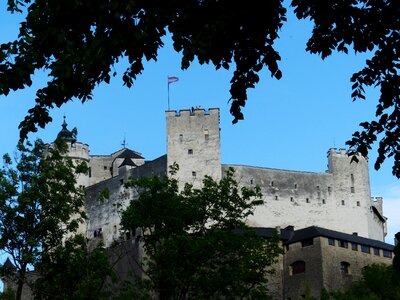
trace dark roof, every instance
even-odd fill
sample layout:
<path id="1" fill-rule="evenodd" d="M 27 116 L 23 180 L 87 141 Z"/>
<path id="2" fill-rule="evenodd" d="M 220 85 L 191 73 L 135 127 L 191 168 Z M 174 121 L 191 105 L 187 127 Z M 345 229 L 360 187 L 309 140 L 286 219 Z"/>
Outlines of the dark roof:
<path id="1" fill-rule="evenodd" d="M 119 158 L 127 158 L 140 159 L 144 159 L 139 153 L 130 149 L 126 148 L 124 148 L 122 152 L 116 157 Z"/>
<path id="2" fill-rule="evenodd" d="M 68 142 L 76 142 L 76 128 L 75 128 L 71 131 L 67 129 L 66 117 L 64 115 L 64 120 L 62 126 L 61 124 L 62 128 L 60 131 L 57 136 L 57 138 L 60 138 Z"/>
<path id="3" fill-rule="evenodd" d="M 385 217 L 383 217 L 376 207 L 372 205 L 371 207 L 373 211 L 382 222 L 385 223 L 386 221 Z"/>
<path id="4" fill-rule="evenodd" d="M 3 268 L 11 270 L 15 270 L 16 269 L 12 262 L 11 262 L 9 258 L 7 258 L 3 265 Z"/>
<path id="5" fill-rule="evenodd" d="M 130 158 L 126 157 L 123 162 L 119 165 L 119 167 L 126 166 L 135 166 L 135 167 L 137 166 Z"/>
<path id="6" fill-rule="evenodd" d="M 393 251 L 394 246 L 381 241 L 358 236 L 358 235 L 344 233 L 323 228 L 314 226 L 312 226 L 299 230 L 293 231 L 293 235 L 290 239 L 285 242 L 285 244 L 291 244 L 309 238 L 320 237 L 324 237 L 329 238 L 346 241 L 363 245 L 369 246 L 386 250 Z"/>

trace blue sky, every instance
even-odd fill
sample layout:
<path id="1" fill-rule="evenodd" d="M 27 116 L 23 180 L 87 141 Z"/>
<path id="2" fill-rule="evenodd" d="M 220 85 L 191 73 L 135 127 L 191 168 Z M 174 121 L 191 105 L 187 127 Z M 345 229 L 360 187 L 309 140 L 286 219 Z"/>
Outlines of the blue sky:
<path id="1" fill-rule="evenodd" d="M 64 113 L 70 128 L 76 126 L 78 130 L 78 139 L 89 144 L 92 154 L 108 154 L 120 148 L 124 137 L 129 147 L 142 153 L 146 159 L 153 159 L 166 153 L 165 111 L 167 107 L 167 75 L 179 76 L 179 81 L 170 85 L 170 109 L 184 109 L 199 105 L 204 108 L 217 107 L 221 108 L 221 158 L 223 163 L 249 165 L 302 171 L 323 172 L 327 169 L 326 153 L 330 147 L 345 148 L 345 143 L 358 128 L 360 122 L 369 120 L 374 116 L 377 96 L 376 90 L 369 90 L 367 101 L 352 102 L 350 76 L 362 67 L 367 56 L 335 54 L 323 61 L 320 57 L 305 52 L 305 45 L 313 27 L 306 21 L 297 21 L 289 10 L 288 21 L 280 34 L 281 38 L 276 44 L 282 59 L 280 66 L 284 77 L 279 81 L 271 78 L 266 70 L 261 73 L 261 81 L 255 89 L 249 91 L 249 100 L 244 110 L 245 120 L 232 126 L 232 117 L 229 113 L 229 83 L 233 69 L 216 71 L 212 66 L 201 66 L 195 62 L 187 71 L 180 70 L 180 55 L 173 50 L 170 39 L 165 38 L 165 47 L 160 50 L 158 60 L 146 63 L 144 71 L 131 89 L 122 86 L 122 81 L 115 77 L 110 84 L 101 84 L 94 92 L 93 100 L 84 104 L 74 100 L 63 107 L 50 111 L 54 121 L 43 130 L 30 135 L 31 140 L 39 137 L 48 142 L 53 141 L 60 128 Z M 23 119 L 28 109 L 34 105 L 35 91 L 46 83 L 44 73 L 38 72 L 30 89 L 11 93 L 8 97 L 0 96 L 0 153 L 13 152 L 18 139 L 18 125 Z M 392 243 L 395 232 L 400 231 L 400 182 L 391 175 L 392 160 L 388 160 L 378 172 L 372 168 L 376 156 L 374 150 L 370 155 L 370 176 L 372 196 L 384 196 L 384 214 L 389 218 L 387 242 Z M 4 1 L 0 2 L 0 43 L 16 38 L 20 16 L 7 14 Z M 116 72 L 124 72 L 125 62 L 115 66 Z"/>

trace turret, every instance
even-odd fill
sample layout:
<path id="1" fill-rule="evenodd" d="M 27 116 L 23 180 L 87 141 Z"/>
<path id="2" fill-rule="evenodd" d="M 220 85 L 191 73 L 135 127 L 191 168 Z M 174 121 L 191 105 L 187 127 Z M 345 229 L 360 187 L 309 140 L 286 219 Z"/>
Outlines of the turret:
<path id="1" fill-rule="evenodd" d="M 89 166 L 90 157 L 89 154 L 89 146 L 86 144 L 77 141 L 77 130 L 75 126 L 71 131 L 67 128 L 68 124 L 66 122 L 66 118 L 64 115 L 64 120 L 62 124 L 62 130 L 58 133 L 57 138 L 61 138 L 67 143 L 68 149 L 67 155 L 76 163 L 86 162 Z M 80 174 L 77 179 L 77 185 L 87 187 L 89 184 L 89 174 Z"/>

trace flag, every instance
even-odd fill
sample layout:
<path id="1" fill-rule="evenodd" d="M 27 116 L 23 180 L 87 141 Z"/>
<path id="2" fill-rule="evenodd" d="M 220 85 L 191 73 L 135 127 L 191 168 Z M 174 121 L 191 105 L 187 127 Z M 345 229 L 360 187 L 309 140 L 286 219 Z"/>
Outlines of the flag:
<path id="1" fill-rule="evenodd" d="M 179 78 L 175 76 L 168 76 L 168 84 L 175 82 L 179 80 Z"/>

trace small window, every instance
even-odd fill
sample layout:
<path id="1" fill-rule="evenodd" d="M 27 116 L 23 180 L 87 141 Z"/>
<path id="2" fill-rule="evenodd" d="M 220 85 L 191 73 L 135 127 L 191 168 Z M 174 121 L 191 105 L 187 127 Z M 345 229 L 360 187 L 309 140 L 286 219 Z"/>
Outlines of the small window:
<path id="1" fill-rule="evenodd" d="M 292 197 L 290 197 L 290 201 L 293 202 L 294 202 L 294 198 Z"/>
<path id="2" fill-rule="evenodd" d="M 103 169 L 106 170 L 107 170 L 107 166 L 103 166 Z"/>
<path id="3" fill-rule="evenodd" d="M 119 180 L 121 186 L 122 185 L 124 184 L 124 180 L 122 179 Z"/>
<path id="4" fill-rule="evenodd" d="M 204 132 L 205 140 L 207 141 L 209 138 L 209 133 L 208 129 L 205 129 Z"/>
<path id="5" fill-rule="evenodd" d="M 270 184 L 270 186 L 274 186 L 274 181 L 271 181 Z"/>
<path id="6" fill-rule="evenodd" d="M 297 189 L 298 185 L 296 184 L 298 183 L 294 184 L 294 188 Z"/>
<path id="7" fill-rule="evenodd" d="M 349 175 L 351 176 L 351 182 L 354 183 L 354 175 L 353 174 Z"/>
<path id="8" fill-rule="evenodd" d="M 193 149 L 188 149 L 188 154 L 191 155 L 193 154 Z"/>
<path id="9" fill-rule="evenodd" d="M 313 238 L 307 238 L 309 239 L 305 239 L 301 241 L 301 246 L 303 247 L 312 246 L 313 244 Z"/>
<path id="10" fill-rule="evenodd" d="M 331 193 L 331 188 L 332 187 L 328 186 L 328 193 Z"/>
<path id="11" fill-rule="evenodd" d="M 192 176 L 195 177 L 197 176 L 195 175 L 197 175 L 195 171 L 192 171 Z"/>
<path id="12" fill-rule="evenodd" d="M 310 203 L 309 198 L 306 198 L 306 203 Z"/>
<path id="13" fill-rule="evenodd" d="M 340 264 L 340 272 L 343 274 L 350 274 L 350 264 L 347 262 L 342 261 Z"/>
<path id="14" fill-rule="evenodd" d="M 253 179 L 251 179 L 250 182 L 250 184 L 253 184 Z"/>
<path id="15" fill-rule="evenodd" d="M 348 248 L 348 242 L 347 241 L 339 240 L 338 241 L 338 246 L 344 248 Z"/>
<path id="16" fill-rule="evenodd" d="M 325 199 L 322 199 L 322 204 L 326 204 L 326 203 Z"/>
<path id="17" fill-rule="evenodd" d="M 387 250 L 383 250 L 383 256 L 388 258 L 392 258 L 392 252 Z"/>
<path id="18" fill-rule="evenodd" d="M 278 196 L 276 194 L 275 199 L 276 200 L 278 200 Z"/>
<path id="19" fill-rule="evenodd" d="M 320 186 L 316 186 L 317 190 L 320 190 Z"/>
<path id="20" fill-rule="evenodd" d="M 361 245 L 361 251 L 364 253 L 368 253 L 369 255 L 370 251 L 370 247 L 365 245 Z"/>
<path id="21" fill-rule="evenodd" d="M 89 177 L 92 177 L 92 170 L 90 166 L 88 169 Z"/>
<path id="22" fill-rule="evenodd" d="M 328 244 L 332 246 L 335 246 L 335 240 L 331 238 L 328 238 Z"/>
<path id="23" fill-rule="evenodd" d="M 355 191 L 354 187 L 351 187 L 351 193 L 355 193 Z"/>
<path id="24" fill-rule="evenodd" d="M 373 248 L 374 254 L 374 255 L 379 256 L 380 256 L 379 251 L 379 249 L 377 248 Z"/>
<path id="25" fill-rule="evenodd" d="M 183 134 L 180 134 L 179 137 L 179 141 L 182 142 L 183 140 Z"/>
<path id="26" fill-rule="evenodd" d="M 357 201 L 357 206 L 360 206 L 360 201 Z"/>
<path id="27" fill-rule="evenodd" d="M 300 274 L 301 273 L 305 273 L 305 262 L 303 261 L 296 261 L 290 265 L 290 275 Z"/>
<path id="28" fill-rule="evenodd" d="M 358 251 L 358 245 L 355 243 L 351 243 L 351 249 L 354 251 Z"/>
<path id="29" fill-rule="evenodd" d="M 341 205 L 345 205 L 345 201 L 343 199 L 341 202 Z"/>

